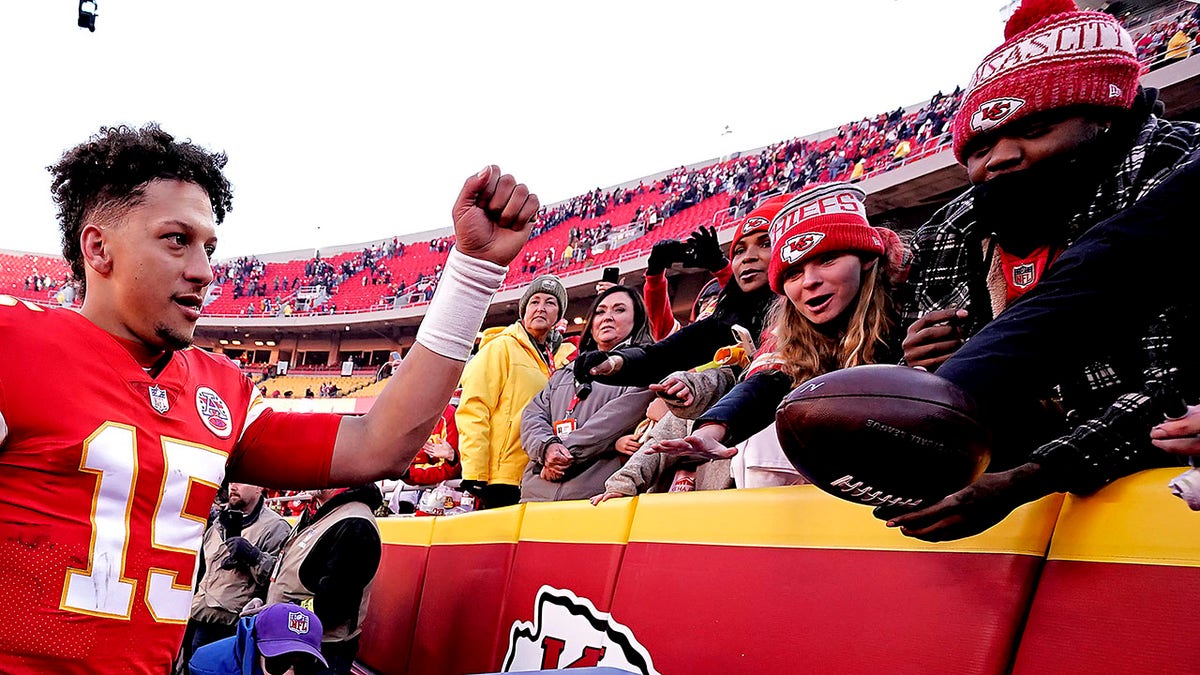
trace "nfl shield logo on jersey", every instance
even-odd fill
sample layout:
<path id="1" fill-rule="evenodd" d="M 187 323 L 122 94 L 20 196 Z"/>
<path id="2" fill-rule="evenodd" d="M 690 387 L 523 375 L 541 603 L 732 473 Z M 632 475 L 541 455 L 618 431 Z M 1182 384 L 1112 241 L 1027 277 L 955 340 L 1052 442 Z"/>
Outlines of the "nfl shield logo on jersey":
<path id="1" fill-rule="evenodd" d="M 289 612 L 288 617 L 288 629 L 293 632 L 299 635 L 306 635 L 309 631 L 309 620 L 308 616 L 301 612 Z"/>
<path id="2" fill-rule="evenodd" d="M 152 408 L 161 414 L 166 414 L 169 409 L 169 403 L 166 391 L 162 388 L 156 385 L 149 386 L 149 397 Z"/>
<path id="3" fill-rule="evenodd" d="M 1036 272 L 1034 263 L 1026 263 L 1013 267 L 1013 283 L 1016 287 L 1024 289 L 1033 284 L 1036 279 Z"/>
<path id="4" fill-rule="evenodd" d="M 201 386 L 196 391 L 196 408 L 203 423 L 212 433 L 221 438 L 228 438 L 232 431 L 232 419 L 229 408 L 220 396 L 210 388 Z"/>

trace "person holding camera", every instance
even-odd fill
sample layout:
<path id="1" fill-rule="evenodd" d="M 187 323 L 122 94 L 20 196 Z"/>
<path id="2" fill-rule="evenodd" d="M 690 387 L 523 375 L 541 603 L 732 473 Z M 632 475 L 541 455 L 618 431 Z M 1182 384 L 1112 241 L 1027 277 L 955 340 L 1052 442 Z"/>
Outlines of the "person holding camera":
<path id="1" fill-rule="evenodd" d="M 204 534 L 197 576 L 200 580 L 192 601 L 187 638 L 184 643 L 187 656 L 205 644 L 234 635 L 240 611 L 254 597 L 264 598 L 270 577 L 272 556 L 279 552 L 291 529 L 284 519 L 266 506 L 263 499 L 263 488 L 243 483 L 230 482 L 228 489 L 228 505 L 222 509 Z"/>
<path id="2" fill-rule="evenodd" d="M 660 341 L 681 327 L 674 317 L 664 271 L 676 263 L 681 263 L 684 268 L 701 268 L 712 272 L 722 288 L 726 285 L 732 276 L 732 266 L 719 245 L 715 228 L 701 226 L 685 241 L 665 239 L 655 243 L 648 258 L 643 289 L 643 297 L 649 318 L 652 338 Z"/>
<path id="3" fill-rule="evenodd" d="M 792 195 L 782 195 L 765 200 L 738 225 L 730 249 L 733 282 L 726 285 L 719 295 L 712 315 L 700 319 L 655 344 L 640 346 L 627 346 L 609 351 L 601 350 L 581 351 L 573 366 L 575 375 L 581 383 L 594 380 L 606 384 L 625 386 L 649 386 L 677 371 L 686 371 L 712 360 L 717 350 L 738 343 L 734 328 L 743 329 L 749 340 L 760 339 L 768 312 L 777 297 L 768 285 L 767 267 L 770 259 L 771 245 L 768 227 L 775 216 Z"/>

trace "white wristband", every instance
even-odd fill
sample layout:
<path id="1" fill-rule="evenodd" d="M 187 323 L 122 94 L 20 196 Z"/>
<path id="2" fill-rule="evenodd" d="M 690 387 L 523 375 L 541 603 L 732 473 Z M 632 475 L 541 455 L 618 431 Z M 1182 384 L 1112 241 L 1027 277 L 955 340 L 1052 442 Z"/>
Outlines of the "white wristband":
<path id="1" fill-rule="evenodd" d="M 508 268 L 495 263 L 467 256 L 453 247 L 448 257 L 435 293 L 418 331 L 416 341 L 435 353 L 459 361 L 467 360 L 492 299 L 506 277 Z"/>

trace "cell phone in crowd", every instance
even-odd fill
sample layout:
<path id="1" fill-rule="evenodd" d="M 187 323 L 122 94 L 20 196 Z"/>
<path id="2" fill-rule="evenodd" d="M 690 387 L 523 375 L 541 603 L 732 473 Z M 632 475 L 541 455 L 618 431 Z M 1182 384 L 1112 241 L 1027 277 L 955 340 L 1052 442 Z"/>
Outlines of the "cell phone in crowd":
<path id="1" fill-rule="evenodd" d="M 614 284 L 619 284 L 619 278 L 620 272 L 619 267 L 606 267 L 603 272 L 602 282 Z"/>
<path id="2" fill-rule="evenodd" d="M 239 537 L 242 535 L 244 523 L 244 514 L 241 510 L 227 509 L 221 513 L 221 520 L 225 530 L 225 538 Z"/>

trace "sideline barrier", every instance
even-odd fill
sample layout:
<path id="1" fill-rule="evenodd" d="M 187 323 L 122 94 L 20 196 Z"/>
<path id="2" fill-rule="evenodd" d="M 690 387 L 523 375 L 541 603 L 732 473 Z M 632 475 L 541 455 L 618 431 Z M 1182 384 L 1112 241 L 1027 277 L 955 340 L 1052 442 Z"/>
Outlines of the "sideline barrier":
<path id="1" fill-rule="evenodd" d="M 833 499 L 811 486 L 663 495 L 612 500 L 595 508 L 584 502 L 535 504 L 438 519 L 389 519 L 383 522 L 384 561 L 364 626 L 361 664 L 381 673 L 482 673 L 568 666 L 614 666 L 645 673 L 753 672 L 1023 673 L 1169 672 L 1189 669 L 1195 622 L 1188 592 L 1200 582 L 1200 517 L 1167 491 L 1166 484 L 1181 469 L 1162 469 L 1130 476 L 1087 498 L 1051 496 L 1025 506 L 982 535 L 943 544 L 926 544 L 885 528 L 867 508 Z"/>
<path id="2" fill-rule="evenodd" d="M 488 672 L 497 669 L 491 657 L 499 626 L 500 612 L 505 599 L 525 506 L 518 506 L 446 517 L 435 518 L 407 672 L 434 675 Z"/>
<path id="3" fill-rule="evenodd" d="M 908 672 L 1004 673 L 1062 501 L 1057 495 L 1026 506 L 987 533 L 948 544 L 926 544 L 888 529 L 865 507 L 831 498 L 811 485 L 791 488 L 642 496 L 637 508 L 613 606 L 613 615 L 634 630 L 662 673 L 696 672 L 699 663 L 712 672 L 788 672 L 797 669 L 821 673 Z"/>
<path id="4" fill-rule="evenodd" d="M 1194 589 L 1200 586 L 1200 517 L 1166 489 L 1169 480 L 1183 471 L 1182 467 L 1146 471 L 1121 480 L 1088 498 L 1068 497 L 1058 523 L 1016 659 L 1014 673 L 1106 673 L 1195 672 L 1196 616 Z"/>
<path id="5" fill-rule="evenodd" d="M 398 675 L 406 672 L 416 632 L 418 606 L 424 581 L 434 525 L 433 518 L 377 519 L 383 544 L 379 572 L 376 576 L 363 625 L 358 658 L 365 663 L 373 664 L 377 670 L 388 675 Z"/>
<path id="6" fill-rule="evenodd" d="M 566 597 L 564 604 L 547 607 L 551 599 L 541 595 L 541 588 L 566 589 L 579 598 L 587 598 L 597 612 L 606 613 L 610 610 L 638 498 L 611 500 L 595 508 L 587 501 L 527 503 L 491 662 L 505 669 L 518 669 L 595 666 L 601 644 L 588 645 L 592 650 L 582 649 L 577 655 L 569 652 L 564 635 L 542 635 L 537 632 L 544 627 L 536 614 L 563 610 L 571 600 Z M 516 627 L 516 622 L 527 622 L 528 626 Z"/>

